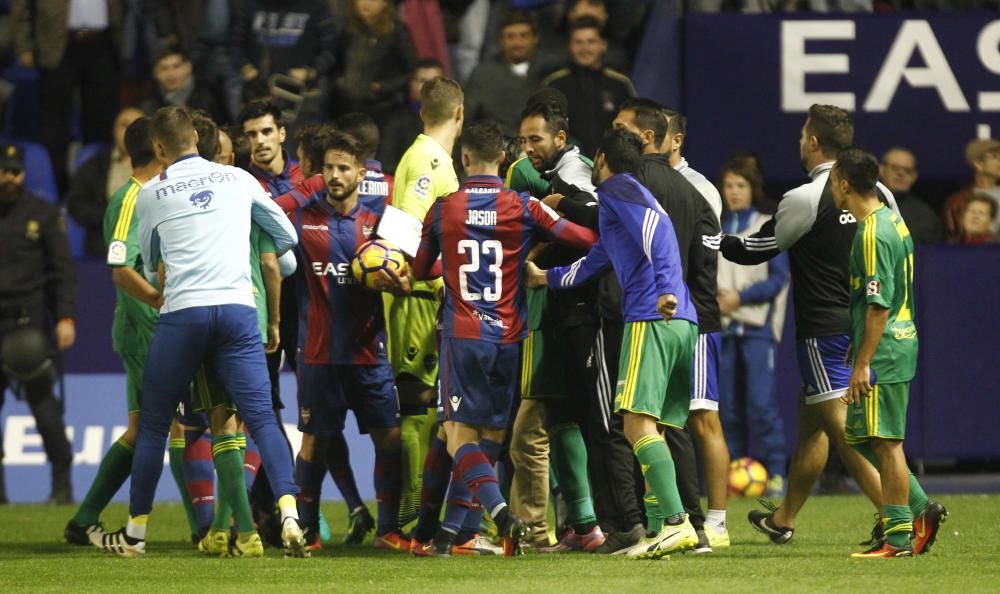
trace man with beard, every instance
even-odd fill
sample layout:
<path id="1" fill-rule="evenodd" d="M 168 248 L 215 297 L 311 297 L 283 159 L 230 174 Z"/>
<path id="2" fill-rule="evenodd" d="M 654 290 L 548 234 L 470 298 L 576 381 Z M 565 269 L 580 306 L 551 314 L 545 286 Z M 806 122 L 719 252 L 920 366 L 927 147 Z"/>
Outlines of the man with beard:
<path id="1" fill-rule="evenodd" d="M 310 316 L 300 328 L 303 361 L 299 368 L 299 429 L 304 436 L 296 463 L 296 480 L 300 488 L 299 509 L 309 543 L 318 529 L 320 492 L 326 469 L 322 459 L 330 438 L 342 433 L 348 408 L 354 411 L 361 432 L 370 432 L 375 448 L 375 481 L 378 512 L 375 548 L 407 551 L 410 543 L 399 531 L 399 505 L 402 482 L 399 405 L 386 347 L 386 330 L 381 293 L 368 290 L 354 279 L 349 267 L 358 246 L 368 240 L 386 208 L 380 196 L 359 196 L 359 185 L 365 176 L 363 147 L 352 137 L 336 131 L 327 140 L 322 172 L 325 186 L 302 206 L 293 194 L 280 197 L 278 203 L 288 214 L 303 239 L 297 248 L 299 257 L 307 266 L 305 273 L 297 277 L 300 309 Z"/>
<path id="2" fill-rule="evenodd" d="M 14 145 L 0 145 L 0 234 L 4 239 L 0 244 L 0 260 L 6 263 L 0 271 L 0 361 L 0 406 L 9 381 L 13 380 L 19 388 L 14 393 L 25 395 L 38 427 L 47 456 L 52 464 L 52 503 L 71 503 L 70 469 L 73 456 L 65 431 L 62 406 L 53 395 L 54 373 L 49 333 L 50 323 L 55 320 L 55 344 L 61 351 L 71 347 L 75 341 L 75 277 L 70 256 L 65 224 L 58 207 L 26 192 L 24 188 L 25 175 L 22 150 Z M 0 503 L 7 503 L 2 470 L 0 465 Z"/>

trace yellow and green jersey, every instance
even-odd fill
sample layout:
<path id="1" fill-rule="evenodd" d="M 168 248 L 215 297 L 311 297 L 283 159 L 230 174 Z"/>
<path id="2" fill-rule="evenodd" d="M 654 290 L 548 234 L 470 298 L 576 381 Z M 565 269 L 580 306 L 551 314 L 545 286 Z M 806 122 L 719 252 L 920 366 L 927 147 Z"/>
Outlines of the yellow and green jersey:
<path id="1" fill-rule="evenodd" d="M 132 176 L 127 183 L 116 191 L 110 200 L 104 216 L 103 227 L 105 243 L 107 247 L 107 265 L 113 267 L 128 267 L 143 275 L 143 268 L 138 239 L 138 222 L 134 214 L 138 195 L 142 183 Z M 158 319 L 158 313 L 155 309 L 133 297 L 120 287 L 116 287 L 116 305 L 112 329 L 113 350 L 121 354 L 146 354 Z"/>
<path id="2" fill-rule="evenodd" d="M 267 340 L 268 310 L 266 292 L 260 262 L 261 254 L 276 252 L 273 238 L 252 221 L 250 233 L 250 254 L 251 276 L 254 300 L 256 305 L 258 322 L 265 344 Z"/>
<path id="3" fill-rule="evenodd" d="M 393 195 L 393 206 L 423 221 L 427 211 L 437 198 L 457 191 L 459 184 L 451 157 L 436 140 L 424 134 L 420 134 L 403 156 L 395 172 Z"/>
<path id="4" fill-rule="evenodd" d="M 540 199 L 548 196 L 551 192 L 551 184 L 543 178 L 527 157 L 522 157 L 511 164 L 508 170 L 505 182 L 505 186 L 517 192 L 528 192 L 530 195 Z"/>
<path id="5" fill-rule="evenodd" d="M 865 322 L 868 306 L 873 304 L 889 309 L 888 321 L 870 366 L 876 375 L 876 381 L 881 384 L 907 382 L 914 378 L 918 346 L 917 332 L 914 322 L 913 257 L 913 241 L 905 222 L 889 208 L 881 205 L 860 222 L 852 246 L 850 264 L 850 315 L 855 356 L 863 339 Z"/>

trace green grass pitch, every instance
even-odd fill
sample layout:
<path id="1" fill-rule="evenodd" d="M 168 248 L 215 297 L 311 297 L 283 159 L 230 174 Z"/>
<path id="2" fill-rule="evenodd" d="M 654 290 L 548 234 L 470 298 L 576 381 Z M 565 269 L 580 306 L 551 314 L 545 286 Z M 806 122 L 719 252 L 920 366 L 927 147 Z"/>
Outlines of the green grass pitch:
<path id="1" fill-rule="evenodd" d="M 61 531 L 73 511 L 70 507 L 35 505 L 0 505 L 0 592 L 48 591 L 53 592 L 318 592 L 529 592 L 700 593 L 713 592 L 971 592 L 1000 591 L 1000 495 L 941 496 L 951 513 L 931 553 L 914 559 L 857 561 L 846 558 L 871 528 L 872 508 L 859 496 L 811 498 L 801 516 L 793 542 L 777 547 L 751 529 L 744 518 L 754 501 L 735 499 L 730 502 L 729 525 L 734 547 L 709 555 L 676 555 L 662 561 L 628 561 L 620 558 L 578 554 L 551 556 L 531 554 L 515 559 L 493 558 L 421 559 L 359 547 L 330 544 L 311 559 L 283 559 L 279 551 L 269 548 L 266 559 L 202 559 L 186 541 L 186 524 L 180 504 L 159 504 L 150 519 L 147 555 L 140 559 L 121 559 L 90 548 L 65 545 Z M 323 506 L 336 538 L 345 530 L 345 507 L 332 503 Z M 114 529 L 125 517 L 125 505 L 114 505 L 103 514 L 107 526 Z"/>

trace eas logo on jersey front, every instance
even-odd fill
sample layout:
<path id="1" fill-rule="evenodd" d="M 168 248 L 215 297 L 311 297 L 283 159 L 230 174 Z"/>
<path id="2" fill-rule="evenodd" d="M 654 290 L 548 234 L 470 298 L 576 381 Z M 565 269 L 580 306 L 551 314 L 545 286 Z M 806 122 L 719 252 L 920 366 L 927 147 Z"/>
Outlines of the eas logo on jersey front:
<path id="1" fill-rule="evenodd" d="M 880 295 L 880 282 L 877 280 L 870 280 L 867 285 L 867 296 L 876 296 Z"/>
<path id="2" fill-rule="evenodd" d="M 211 190 L 203 190 L 193 194 L 189 199 L 193 206 L 202 208 L 203 209 L 207 209 L 211 202 L 214 195 Z"/>
<path id="3" fill-rule="evenodd" d="M 351 271 L 349 263 L 317 262 L 312 262 L 312 270 L 316 276 L 333 276 L 336 280 L 337 284 L 357 284 Z"/>

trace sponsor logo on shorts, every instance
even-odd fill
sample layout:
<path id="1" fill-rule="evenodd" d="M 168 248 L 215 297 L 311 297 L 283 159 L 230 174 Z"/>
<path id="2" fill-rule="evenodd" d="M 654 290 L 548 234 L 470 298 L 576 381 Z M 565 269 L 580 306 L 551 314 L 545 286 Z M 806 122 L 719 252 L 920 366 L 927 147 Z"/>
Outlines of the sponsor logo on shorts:
<path id="1" fill-rule="evenodd" d="M 117 240 L 109 244 L 107 259 L 107 264 L 125 264 L 127 257 L 127 247 L 124 242 Z"/>
<path id="2" fill-rule="evenodd" d="M 867 283 L 867 296 L 876 296 L 880 295 L 880 282 L 877 280 L 872 280 Z"/>
<path id="3" fill-rule="evenodd" d="M 462 401 L 462 397 L 457 395 L 452 395 L 449 400 L 451 407 L 453 411 L 457 412 Z"/>

